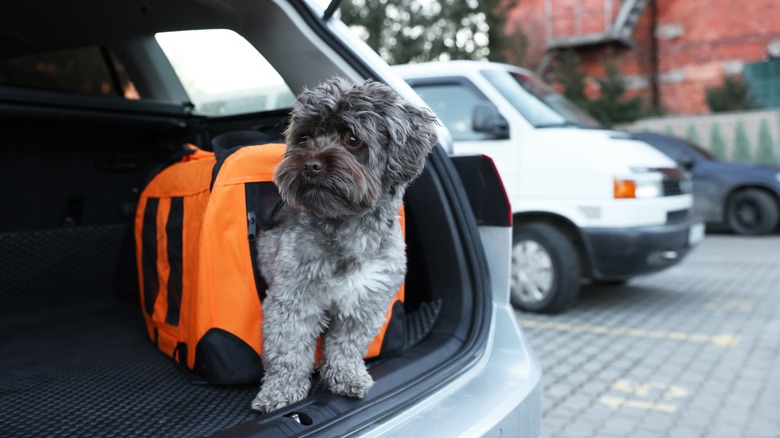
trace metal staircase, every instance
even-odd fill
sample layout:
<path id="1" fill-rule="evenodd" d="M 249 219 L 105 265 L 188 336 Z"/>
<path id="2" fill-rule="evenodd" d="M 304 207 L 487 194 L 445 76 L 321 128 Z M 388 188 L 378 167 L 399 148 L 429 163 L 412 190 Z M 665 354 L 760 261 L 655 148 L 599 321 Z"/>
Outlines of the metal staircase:
<path id="1" fill-rule="evenodd" d="M 614 24 L 612 33 L 615 39 L 622 42 L 625 41 L 631 41 L 631 36 L 636 25 L 650 0 L 628 0 L 623 2 Z"/>
<path id="2" fill-rule="evenodd" d="M 567 1 L 545 0 L 546 30 L 547 46 L 548 50 L 564 49 L 613 43 L 619 43 L 631 47 L 635 45 L 631 36 L 641 16 L 650 0 L 604 0 L 602 8 L 584 8 L 579 1 Z M 590 20 L 603 15 L 603 28 L 585 32 L 581 30 L 587 27 L 585 20 Z M 572 32 L 567 34 L 555 34 L 556 20 L 571 22 Z M 620 3 L 619 9 L 614 13 L 616 3 Z"/>

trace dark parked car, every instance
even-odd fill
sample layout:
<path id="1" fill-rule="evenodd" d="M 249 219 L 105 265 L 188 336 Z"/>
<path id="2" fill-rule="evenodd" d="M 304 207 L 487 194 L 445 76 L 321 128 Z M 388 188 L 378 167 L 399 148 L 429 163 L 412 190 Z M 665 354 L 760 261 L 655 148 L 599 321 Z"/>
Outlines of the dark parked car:
<path id="1" fill-rule="evenodd" d="M 666 154 L 692 173 L 694 200 L 694 210 L 706 223 L 718 226 L 725 226 L 735 233 L 746 235 L 759 235 L 772 233 L 777 230 L 780 213 L 780 166 L 724 161 L 719 159 L 711 153 L 684 139 L 668 135 L 651 133 L 633 133 L 633 137 L 648 143 Z"/>

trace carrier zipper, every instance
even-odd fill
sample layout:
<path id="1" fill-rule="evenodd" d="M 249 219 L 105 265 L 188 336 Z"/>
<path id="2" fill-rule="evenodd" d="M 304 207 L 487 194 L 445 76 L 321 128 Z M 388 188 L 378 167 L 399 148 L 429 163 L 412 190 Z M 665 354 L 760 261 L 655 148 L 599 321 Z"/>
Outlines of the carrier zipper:
<path id="1" fill-rule="evenodd" d="M 255 240 L 257 229 L 256 227 L 257 217 L 256 213 L 253 211 L 248 211 L 247 215 L 248 229 L 248 239 L 251 243 Z"/>

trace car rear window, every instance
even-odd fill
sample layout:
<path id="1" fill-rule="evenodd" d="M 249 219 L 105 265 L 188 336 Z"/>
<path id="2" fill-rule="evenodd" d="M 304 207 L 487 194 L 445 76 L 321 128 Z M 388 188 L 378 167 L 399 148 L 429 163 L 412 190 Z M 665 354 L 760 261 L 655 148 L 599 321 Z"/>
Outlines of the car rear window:
<path id="1" fill-rule="evenodd" d="M 157 33 L 156 38 L 183 85 L 194 108 L 194 113 L 211 116 L 223 116 L 290 108 L 295 99 L 294 93 L 268 61 L 244 38 L 231 30 L 221 29 L 207 29 Z"/>
<path id="2" fill-rule="evenodd" d="M 139 96 L 122 63 L 107 49 L 96 46 L 59 50 L 50 52 L 0 59 L 0 85 L 102 96 L 120 96 L 130 99 L 138 99 Z"/>

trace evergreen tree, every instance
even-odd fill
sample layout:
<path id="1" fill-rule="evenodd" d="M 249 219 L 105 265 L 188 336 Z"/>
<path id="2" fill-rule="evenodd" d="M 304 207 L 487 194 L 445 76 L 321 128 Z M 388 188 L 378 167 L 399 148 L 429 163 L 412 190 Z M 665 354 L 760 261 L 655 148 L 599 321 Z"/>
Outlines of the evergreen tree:
<path id="1" fill-rule="evenodd" d="M 585 93 L 585 84 L 587 76 L 581 67 L 581 61 L 578 55 L 574 51 L 568 50 L 561 53 L 557 59 L 556 68 L 552 76 L 563 88 L 562 94 L 582 109 L 588 112 L 590 103 Z"/>
<path id="2" fill-rule="evenodd" d="M 743 123 L 739 122 L 736 129 L 735 139 L 734 160 L 739 161 L 751 161 L 751 148 L 749 139 L 747 135 L 745 127 Z"/>
<path id="3" fill-rule="evenodd" d="M 699 138 L 697 129 L 696 129 L 695 125 L 691 124 L 691 126 L 690 124 L 686 133 L 686 139 L 693 143 L 699 146 L 701 142 Z"/>
<path id="4" fill-rule="evenodd" d="M 501 32 L 506 7 L 513 5 L 511 1 L 506 6 L 498 0 L 489 0 L 481 2 L 470 0 L 347 0 L 342 3 L 340 11 L 342 20 L 356 30 L 361 37 L 389 63 L 396 64 L 434 60 L 459 59 L 486 59 L 491 53 L 491 41 L 496 47 L 495 52 L 501 54 Z"/>
<path id="5" fill-rule="evenodd" d="M 484 5 L 485 21 L 488 27 L 487 31 L 488 41 L 488 51 L 487 60 L 497 62 L 510 62 L 507 58 L 507 53 L 510 49 L 520 56 L 520 61 L 524 57 L 528 44 L 528 39 L 520 27 L 511 35 L 505 34 L 506 20 L 509 11 L 513 9 L 517 4 L 518 0 L 484 0 L 480 2 Z M 519 62 L 514 65 L 520 65 Z"/>
<path id="6" fill-rule="evenodd" d="M 722 159 L 727 159 L 727 153 L 726 144 L 721 133 L 720 124 L 716 122 L 711 125 L 710 132 L 710 149 L 713 154 Z"/>
<path id="7" fill-rule="evenodd" d="M 641 98 L 637 97 L 629 98 L 625 98 L 626 88 L 623 76 L 619 69 L 616 59 L 612 58 L 608 58 L 604 63 L 606 77 L 597 79 L 600 87 L 601 93 L 600 97 L 591 102 L 589 106 L 590 113 L 598 120 L 608 124 L 615 123 L 625 123 L 632 122 L 638 119 L 643 115 Z"/>
<path id="8" fill-rule="evenodd" d="M 758 148 L 756 160 L 759 162 L 769 164 L 778 164 L 777 155 L 775 144 L 770 131 L 769 126 L 766 120 L 762 120 L 760 126 L 758 144 Z"/>
<path id="9" fill-rule="evenodd" d="M 759 108 L 760 106 L 750 93 L 749 87 L 741 78 L 734 76 L 729 76 L 723 75 L 723 85 L 716 87 L 710 87 L 706 88 L 706 100 L 711 112 L 718 112 L 744 110 Z"/>
<path id="10" fill-rule="evenodd" d="M 513 65 L 522 66 L 525 64 L 526 56 L 530 42 L 525 32 L 521 27 L 517 27 L 514 32 L 501 38 L 502 43 L 502 56 L 498 56 L 495 52 L 496 48 L 492 44 L 493 40 L 491 36 L 491 49 L 489 60 L 494 61 L 505 62 Z"/>

